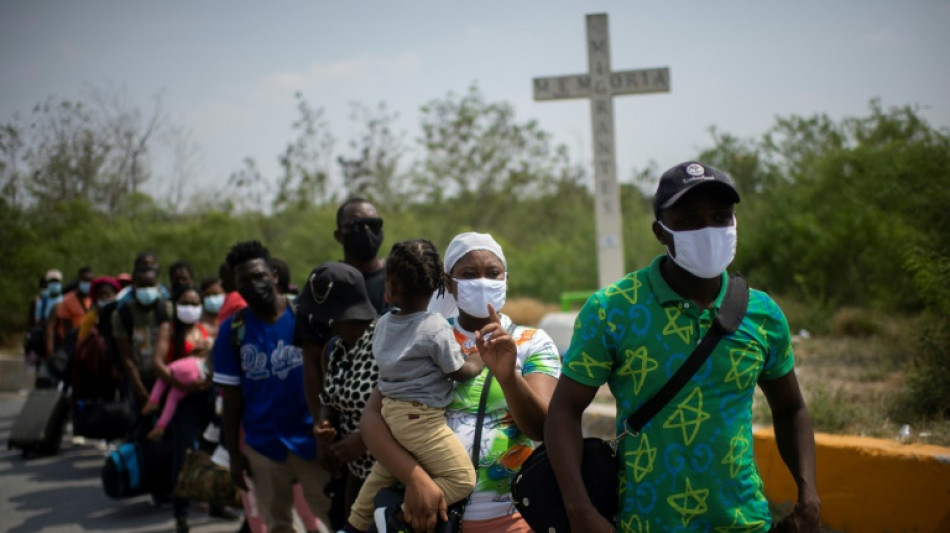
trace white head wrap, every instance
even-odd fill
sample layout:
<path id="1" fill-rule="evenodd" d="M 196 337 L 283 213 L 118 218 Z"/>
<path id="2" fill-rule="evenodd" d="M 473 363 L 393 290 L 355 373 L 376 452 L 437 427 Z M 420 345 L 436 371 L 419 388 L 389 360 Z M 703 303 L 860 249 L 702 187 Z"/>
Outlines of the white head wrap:
<path id="1" fill-rule="evenodd" d="M 486 250 L 491 252 L 501 260 L 507 272 L 507 265 L 505 257 L 501 247 L 493 238 L 490 234 L 471 232 L 467 232 L 458 235 L 451 241 L 447 248 L 443 259 L 444 269 L 446 273 L 450 274 L 457 261 L 472 251 L 479 250 Z"/>
<path id="2" fill-rule="evenodd" d="M 507 263 L 501 247 L 490 234 L 485 233 L 467 232 L 458 235 L 449 243 L 443 258 L 444 272 L 450 274 L 456 263 L 471 251 L 482 250 L 490 251 L 500 259 L 507 273 Z M 429 312 L 440 313 L 448 319 L 458 315 L 457 301 L 447 290 L 440 298 L 437 293 L 432 296 L 428 308 Z"/>

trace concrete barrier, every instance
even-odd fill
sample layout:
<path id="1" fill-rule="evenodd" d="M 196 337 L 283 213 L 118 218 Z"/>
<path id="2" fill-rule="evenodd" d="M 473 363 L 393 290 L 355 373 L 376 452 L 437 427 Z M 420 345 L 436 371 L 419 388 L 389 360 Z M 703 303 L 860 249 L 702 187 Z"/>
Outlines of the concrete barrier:
<path id="1" fill-rule="evenodd" d="M 563 311 L 561 312 L 554 312 L 546 314 L 538 323 L 538 327 L 550 335 L 562 357 L 566 353 L 569 348 L 574 329 L 574 323 L 579 311 Z"/>
<path id="2" fill-rule="evenodd" d="M 822 499 L 822 525 L 828 529 L 841 533 L 885 532 L 890 533 L 950 533 L 950 448 L 930 445 L 906 444 L 882 439 L 822 434 L 815 434 L 818 491 Z M 766 495 L 779 508 L 790 509 L 797 499 L 797 487 L 780 457 L 772 430 L 761 428 L 754 431 L 755 458 L 764 482 Z M 615 433 L 615 407 L 604 403 L 593 403 L 585 413 L 583 421 L 584 435 L 612 439 Z"/>
<path id="3" fill-rule="evenodd" d="M 818 491 L 822 499 L 822 523 L 841 533 L 880 532 L 950 533 L 950 448 L 930 445 L 902 444 L 896 441 L 863 437 L 815 434 Z M 774 503 L 793 503 L 797 497 L 797 487 L 780 457 L 771 428 L 754 431 L 756 460 L 764 482 L 767 496 Z"/>

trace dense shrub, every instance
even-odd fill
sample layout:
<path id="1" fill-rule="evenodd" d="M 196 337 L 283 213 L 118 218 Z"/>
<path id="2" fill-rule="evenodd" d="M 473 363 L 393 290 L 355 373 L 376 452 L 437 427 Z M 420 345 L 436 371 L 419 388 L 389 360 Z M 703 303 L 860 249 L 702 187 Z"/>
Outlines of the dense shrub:
<path id="1" fill-rule="evenodd" d="M 879 335 L 882 322 L 861 311 L 838 311 L 843 308 L 870 309 L 884 315 L 928 313 L 930 326 L 923 328 L 904 407 L 918 413 L 946 417 L 950 395 L 950 317 L 950 186 L 950 135 L 929 126 L 910 107 L 887 109 L 872 101 L 869 116 L 834 121 L 825 116 L 783 118 L 760 140 L 741 140 L 713 131 L 714 146 L 698 158 L 732 173 L 743 199 L 738 207 L 739 249 L 733 269 L 742 271 L 754 286 L 782 296 L 793 331 L 834 332 L 855 335 Z M 274 214 L 240 213 L 209 207 L 197 213 L 170 213 L 142 194 L 127 196 L 117 214 L 106 214 L 80 199 L 35 207 L 0 202 L 0 269 L 0 318 L 5 336 L 20 336 L 38 277 L 50 267 L 61 268 L 68 278 L 87 263 L 100 273 L 127 271 L 136 252 L 153 249 L 166 267 L 179 258 L 191 261 L 199 276 L 214 275 L 230 246 L 239 240 L 260 239 L 291 266 L 293 281 L 300 284 L 314 264 L 341 258 L 340 248 L 333 238 L 337 197 L 318 204 L 298 202 L 282 206 Z M 593 199 L 582 172 L 564 162 L 564 154 L 549 152 L 545 135 L 531 124 L 525 126 L 545 164 L 535 165 L 519 151 L 504 161 L 500 173 L 475 184 L 457 176 L 455 194 L 447 194 L 433 168 L 450 168 L 452 159 L 439 159 L 445 166 L 428 166 L 428 195 L 406 191 L 395 201 L 377 203 L 386 221 L 384 251 L 396 240 L 426 236 L 442 250 L 456 233 L 470 230 L 493 233 L 505 249 L 510 266 L 510 297 L 530 297 L 554 304 L 562 292 L 597 289 Z M 626 269 L 638 268 L 663 251 L 650 232 L 649 198 L 634 186 L 622 186 Z M 487 158 L 497 152 L 481 150 L 477 142 L 493 142 L 490 127 L 478 139 L 453 139 L 445 129 L 434 146 L 447 150 L 464 140 L 466 149 Z M 510 112 L 492 114 L 499 125 L 510 123 Z"/>
<path id="2" fill-rule="evenodd" d="M 906 384 L 892 410 L 892 418 L 900 420 L 935 419 L 950 419 L 950 343 L 950 322 L 944 317 L 932 317 L 924 323 L 919 342 L 915 348 L 911 363 L 912 365 Z"/>

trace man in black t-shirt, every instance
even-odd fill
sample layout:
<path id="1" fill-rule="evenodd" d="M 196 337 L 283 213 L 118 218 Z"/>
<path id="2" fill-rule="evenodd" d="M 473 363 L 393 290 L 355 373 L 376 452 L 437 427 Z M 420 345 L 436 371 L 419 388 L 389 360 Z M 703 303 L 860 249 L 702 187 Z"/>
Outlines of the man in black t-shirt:
<path id="1" fill-rule="evenodd" d="M 377 255 L 383 240 L 383 221 L 373 204 L 364 198 L 351 198 L 339 206 L 336 217 L 337 226 L 333 235 L 343 248 L 343 261 L 361 271 L 368 296 L 377 313 L 382 314 L 390 308 L 385 299 L 385 262 Z M 302 348 L 304 361 L 304 382 L 308 405 L 316 425 L 321 422 L 319 395 L 323 388 L 323 374 L 321 362 L 323 347 L 331 336 L 328 329 L 311 318 L 313 311 L 327 297 L 315 292 L 310 282 L 314 275 L 312 271 L 295 301 L 297 314 L 294 336 L 295 343 Z M 331 499 L 330 522 L 334 530 L 342 529 L 349 509 L 343 509 L 343 486 L 332 479 L 326 490 Z M 317 458 L 322 461 L 328 458 Z"/>

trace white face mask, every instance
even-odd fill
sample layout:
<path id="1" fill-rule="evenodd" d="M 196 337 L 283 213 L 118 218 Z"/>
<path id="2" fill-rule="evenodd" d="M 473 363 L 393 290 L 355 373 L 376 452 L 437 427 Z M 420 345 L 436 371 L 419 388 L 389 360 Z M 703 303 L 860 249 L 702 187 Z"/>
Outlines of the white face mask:
<path id="1" fill-rule="evenodd" d="M 195 324 L 199 319 L 202 312 L 202 307 L 199 305 L 178 305 L 176 308 L 176 315 L 181 322 L 187 324 Z"/>
<path id="2" fill-rule="evenodd" d="M 487 306 L 490 303 L 497 313 L 504 306 L 506 299 L 507 279 L 498 280 L 485 278 L 467 279 L 453 279 L 457 285 L 457 301 L 459 310 L 475 318 L 487 318 L 489 314 Z"/>
<path id="3" fill-rule="evenodd" d="M 707 227 L 697 230 L 672 231 L 659 221 L 660 226 L 673 236 L 673 249 L 675 257 L 667 245 L 668 256 L 679 266 L 697 277 L 707 279 L 714 278 L 722 274 L 735 257 L 737 240 L 736 222 L 734 216 L 732 225 L 723 227 Z"/>

